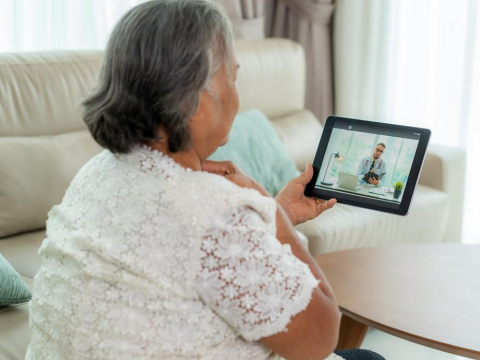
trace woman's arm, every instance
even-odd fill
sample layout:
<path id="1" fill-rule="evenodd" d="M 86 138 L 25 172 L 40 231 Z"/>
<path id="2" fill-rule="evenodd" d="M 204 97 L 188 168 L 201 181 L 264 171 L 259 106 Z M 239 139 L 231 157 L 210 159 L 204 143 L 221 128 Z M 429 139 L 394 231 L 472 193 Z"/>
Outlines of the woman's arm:
<path id="1" fill-rule="evenodd" d="M 327 280 L 318 265 L 308 251 L 301 243 L 295 231 L 291 221 L 280 204 L 277 208 L 276 218 L 277 232 L 277 238 L 280 243 L 290 245 L 293 255 L 308 266 L 313 275 L 320 283 L 313 291 L 311 299 L 306 309 L 292 318 L 285 332 L 281 332 L 274 335 L 262 338 L 258 340 L 287 360 L 318 360 L 323 359 L 333 352 L 338 340 L 340 316 L 335 296 Z M 269 196 L 264 188 L 244 174 L 232 162 L 224 162 L 220 163 L 208 162 L 203 169 L 224 176 L 231 181 L 242 187 L 254 188 L 264 195 Z M 307 174 L 302 181 L 306 186 L 308 175 L 308 171 L 313 169 L 306 169 Z"/>
<path id="2" fill-rule="evenodd" d="M 313 292 L 311 300 L 306 309 L 291 319 L 291 323 L 287 327 L 288 331 L 277 334 L 260 340 L 260 341 L 287 360 L 316 360 L 323 359 L 333 352 L 338 341 L 340 315 L 335 296 L 328 282 L 320 268 L 308 251 L 300 242 L 292 225 L 280 205 L 277 209 L 277 238 L 283 244 L 289 244 L 295 256 L 308 265 L 313 275 L 320 281 L 319 285 Z"/>

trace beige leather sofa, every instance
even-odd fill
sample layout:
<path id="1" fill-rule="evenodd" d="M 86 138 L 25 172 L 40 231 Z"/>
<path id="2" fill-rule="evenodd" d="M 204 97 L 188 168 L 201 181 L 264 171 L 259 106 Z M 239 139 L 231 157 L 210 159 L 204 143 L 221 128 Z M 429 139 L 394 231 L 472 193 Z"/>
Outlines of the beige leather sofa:
<path id="1" fill-rule="evenodd" d="M 63 51 L 22 54 L 0 54 L 0 251 L 29 284 L 40 266 L 40 260 L 37 251 L 45 235 L 44 226 L 49 208 L 60 202 L 67 187 L 79 168 L 101 150 L 88 133 L 81 119 L 80 101 L 95 85 L 103 53 L 96 51 Z M 431 146 L 409 216 L 401 217 L 340 205 L 313 221 L 298 227 L 308 237 L 310 251 L 314 254 L 348 248 L 396 243 L 425 241 L 434 242 L 460 240 L 463 199 L 463 184 L 457 180 L 464 171 L 464 153 L 459 150 Z M 240 41 L 236 45 L 237 58 L 241 66 L 238 82 L 242 110 L 258 108 L 268 116 L 300 170 L 313 159 L 322 130 L 320 123 L 304 106 L 305 88 L 305 67 L 303 51 L 299 45 L 287 40 Z M 0 360 L 23 359 L 29 339 L 27 306 L 0 312 Z"/>

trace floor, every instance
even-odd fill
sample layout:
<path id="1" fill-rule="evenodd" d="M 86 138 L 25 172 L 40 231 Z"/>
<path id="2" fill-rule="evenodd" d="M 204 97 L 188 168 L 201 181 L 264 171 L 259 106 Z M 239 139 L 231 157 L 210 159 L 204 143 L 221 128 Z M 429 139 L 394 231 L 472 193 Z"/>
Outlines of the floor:
<path id="1" fill-rule="evenodd" d="M 383 356 L 387 360 L 469 360 L 466 358 L 458 356 L 432 349 L 395 337 L 375 329 L 370 329 L 362 345 L 362 348 L 371 350 L 376 352 Z"/>

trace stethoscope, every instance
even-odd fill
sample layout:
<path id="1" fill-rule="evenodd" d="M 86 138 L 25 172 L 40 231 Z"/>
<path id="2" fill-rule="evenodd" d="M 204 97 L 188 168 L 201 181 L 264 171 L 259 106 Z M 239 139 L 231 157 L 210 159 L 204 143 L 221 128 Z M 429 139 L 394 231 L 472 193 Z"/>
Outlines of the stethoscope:
<path id="1" fill-rule="evenodd" d="M 381 158 L 379 162 L 377 162 L 376 166 L 376 170 L 379 170 L 381 167 L 382 163 L 382 159 Z M 370 160 L 366 160 L 364 167 L 368 167 L 367 166 Z"/>

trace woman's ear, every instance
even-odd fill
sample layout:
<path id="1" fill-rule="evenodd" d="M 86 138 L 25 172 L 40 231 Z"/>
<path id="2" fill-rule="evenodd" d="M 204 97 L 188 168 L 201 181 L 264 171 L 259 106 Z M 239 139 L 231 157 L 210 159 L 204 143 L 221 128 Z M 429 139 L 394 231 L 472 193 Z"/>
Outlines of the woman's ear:
<path id="1" fill-rule="evenodd" d="M 204 90 L 200 93 L 198 105 L 197 109 L 191 118 L 191 121 L 195 122 L 199 122 L 203 121 L 205 116 L 207 104 L 209 99 L 208 98 L 208 94 L 206 90 Z"/>

